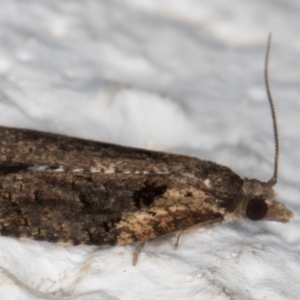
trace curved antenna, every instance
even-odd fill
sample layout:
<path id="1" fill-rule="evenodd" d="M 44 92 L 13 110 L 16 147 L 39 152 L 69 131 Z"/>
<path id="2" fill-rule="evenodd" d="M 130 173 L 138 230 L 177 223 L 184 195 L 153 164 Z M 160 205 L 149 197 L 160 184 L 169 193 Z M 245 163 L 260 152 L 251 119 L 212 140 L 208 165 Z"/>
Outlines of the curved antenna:
<path id="1" fill-rule="evenodd" d="M 271 36 L 272 38 L 271 32 L 268 37 L 268 41 L 266 54 L 265 61 L 265 67 L 264 72 L 265 78 L 265 82 L 267 94 L 271 110 L 273 124 L 273 128 L 275 144 L 275 149 L 274 168 L 274 172 L 272 177 L 267 183 L 268 185 L 273 186 L 277 183 L 278 170 L 279 150 L 279 138 L 277 122 L 274 103 L 272 97 L 269 84 L 268 71 L 268 65 L 270 49 L 271 41 Z"/>

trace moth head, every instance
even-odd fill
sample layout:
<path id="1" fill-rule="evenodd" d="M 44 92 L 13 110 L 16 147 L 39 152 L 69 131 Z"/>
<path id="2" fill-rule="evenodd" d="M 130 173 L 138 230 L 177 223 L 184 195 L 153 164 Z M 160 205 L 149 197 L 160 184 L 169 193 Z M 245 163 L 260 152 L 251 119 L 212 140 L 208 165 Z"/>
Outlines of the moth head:
<path id="1" fill-rule="evenodd" d="M 277 221 L 286 223 L 293 217 L 293 213 L 282 204 L 276 201 L 273 186 L 277 183 L 278 171 L 279 147 L 279 140 L 277 124 L 274 103 L 271 95 L 268 77 L 268 62 L 271 40 L 271 33 L 268 38 L 268 42 L 265 63 L 265 81 L 267 94 L 271 110 L 275 143 L 274 172 L 272 178 L 267 182 L 263 182 L 253 179 L 245 179 L 243 187 L 243 191 L 245 196 L 242 210 L 245 217 L 252 220 L 264 220 Z"/>
<path id="2" fill-rule="evenodd" d="M 262 182 L 258 180 L 254 179 L 245 179 L 243 187 L 243 191 L 245 198 L 242 209 L 243 211 L 244 217 L 254 221 L 263 220 L 276 221 L 286 223 L 293 217 L 293 213 L 286 207 L 275 199 L 275 195 L 272 184 L 269 182 Z"/>

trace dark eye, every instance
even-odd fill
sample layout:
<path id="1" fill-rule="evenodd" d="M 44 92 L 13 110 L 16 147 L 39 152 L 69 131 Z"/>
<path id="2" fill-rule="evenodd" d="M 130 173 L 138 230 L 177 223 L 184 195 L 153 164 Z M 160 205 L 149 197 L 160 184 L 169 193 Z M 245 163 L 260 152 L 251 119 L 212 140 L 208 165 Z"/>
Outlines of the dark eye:
<path id="1" fill-rule="evenodd" d="M 258 220 L 260 220 L 264 218 L 268 210 L 268 207 L 264 200 L 263 200 L 259 198 L 252 198 L 248 203 L 246 210 L 246 214 L 247 218 L 248 218 L 255 221 Z"/>

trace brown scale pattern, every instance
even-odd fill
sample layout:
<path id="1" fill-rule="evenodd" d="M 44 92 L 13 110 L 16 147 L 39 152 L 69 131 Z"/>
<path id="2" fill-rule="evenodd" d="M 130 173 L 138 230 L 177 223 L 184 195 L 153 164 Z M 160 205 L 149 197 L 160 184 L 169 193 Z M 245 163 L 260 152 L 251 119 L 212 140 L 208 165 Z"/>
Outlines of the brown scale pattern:
<path id="1" fill-rule="evenodd" d="M 95 245 L 108 244 L 125 244 L 137 241 L 147 241 L 159 236 L 173 232 L 184 231 L 196 225 L 200 227 L 226 220 L 235 220 L 245 216 L 245 208 L 254 191 L 244 188 L 245 181 L 226 167 L 210 162 L 191 157 L 132 148 L 34 131 L 0 127 L 0 235 L 68 244 L 91 244 Z M 266 202 L 271 209 L 273 220 L 276 215 L 276 201 L 268 196 L 275 194 L 267 190 Z M 291 216 L 286 212 L 285 221 Z"/>

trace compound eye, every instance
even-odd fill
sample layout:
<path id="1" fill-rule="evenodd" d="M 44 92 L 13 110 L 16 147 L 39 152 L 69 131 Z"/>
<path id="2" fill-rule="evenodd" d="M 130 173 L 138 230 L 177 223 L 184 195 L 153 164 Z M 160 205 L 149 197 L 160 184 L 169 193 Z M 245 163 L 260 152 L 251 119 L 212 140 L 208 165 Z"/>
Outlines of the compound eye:
<path id="1" fill-rule="evenodd" d="M 264 200 L 263 200 L 259 198 L 253 198 L 248 202 L 246 210 L 246 217 L 254 221 L 260 220 L 264 218 L 267 213 L 268 209 L 268 207 Z"/>

